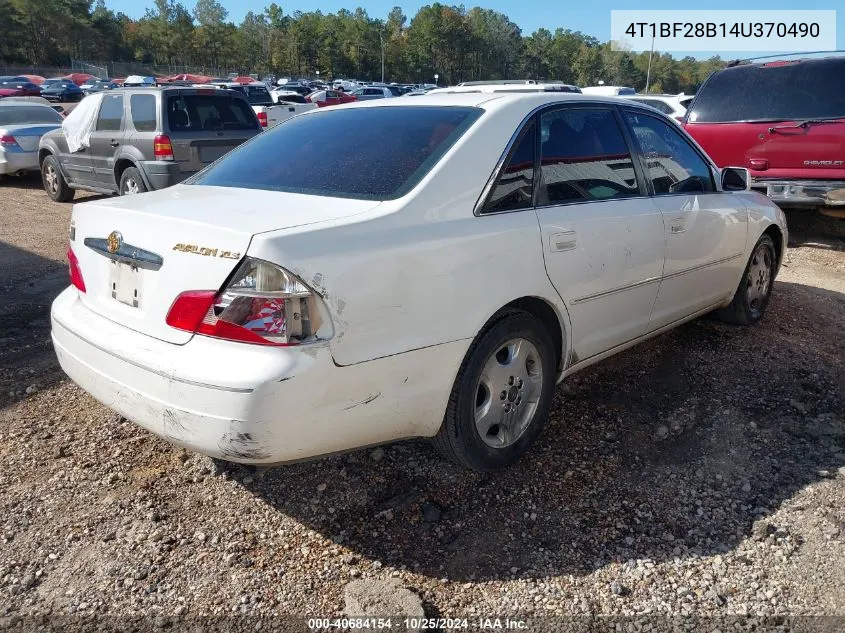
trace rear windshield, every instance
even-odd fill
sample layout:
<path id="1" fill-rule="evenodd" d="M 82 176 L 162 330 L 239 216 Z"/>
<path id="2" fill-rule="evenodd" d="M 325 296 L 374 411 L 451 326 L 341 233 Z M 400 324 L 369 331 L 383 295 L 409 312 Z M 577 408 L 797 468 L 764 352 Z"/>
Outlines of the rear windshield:
<path id="1" fill-rule="evenodd" d="M 272 98 L 267 88 L 260 86 L 259 87 L 247 86 L 245 89 L 249 103 L 252 105 L 272 105 Z"/>
<path id="2" fill-rule="evenodd" d="M 243 98 L 225 95 L 207 94 L 186 94 L 188 95 L 169 96 L 167 102 L 167 114 L 169 130 L 174 132 L 189 131 L 253 130 L 259 127 L 255 113 Z"/>
<path id="3" fill-rule="evenodd" d="M 845 59 L 829 59 L 778 64 L 741 66 L 724 70 L 711 77 L 698 92 L 688 119 L 694 123 L 756 121 L 769 121 L 835 118 L 845 117 L 845 82 L 841 81 L 845 73 Z"/>
<path id="4" fill-rule="evenodd" d="M 258 189 L 371 200 L 394 199 L 405 194 L 424 177 L 444 154 L 480 115 L 481 109 L 462 107 L 411 106 L 326 110 L 289 119 L 238 148 L 191 180 L 190 184 Z"/>
<path id="5" fill-rule="evenodd" d="M 48 106 L 10 106 L 4 107 L 0 104 L 0 126 L 5 125 L 32 124 L 44 124 L 61 123 L 62 119 L 60 115 L 54 110 Z"/>

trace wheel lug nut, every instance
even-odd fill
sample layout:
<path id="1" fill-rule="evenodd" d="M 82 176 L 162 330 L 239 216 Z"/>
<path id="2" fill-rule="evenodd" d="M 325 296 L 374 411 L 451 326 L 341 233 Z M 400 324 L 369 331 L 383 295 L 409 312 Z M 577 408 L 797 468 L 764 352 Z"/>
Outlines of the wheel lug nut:
<path id="1" fill-rule="evenodd" d="M 508 385 L 511 386 L 514 384 L 514 377 L 512 376 L 510 376 L 508 381 Z"/>
<path id="2" fill-rule="evenodd" d="M 504 401 L 507 395 L 506 391 L 502 391 L 500 394 L 500 399 Z"/>

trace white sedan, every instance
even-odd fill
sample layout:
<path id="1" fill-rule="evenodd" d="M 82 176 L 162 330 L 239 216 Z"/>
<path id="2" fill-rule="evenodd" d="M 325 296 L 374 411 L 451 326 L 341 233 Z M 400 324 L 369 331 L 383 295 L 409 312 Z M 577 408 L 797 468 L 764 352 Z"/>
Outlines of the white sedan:
<path id="1" fill-rule="evenodd" d="M 631 101 L 565 93 L 476 93 L 382 100 L 299 115 L 244 144 L 182 185 L 141 195 L 82 203 L 73 207 L 69 255 L 72 285 L 52 305 L 52 338 L 65 373 L 106 406 L 170 442 L 225 460 L 270 465 L 414 437 L 429 437 L 446 457 L 481 472 L 512 463 L 535 442 L 548 416 L 556 382 L 598 361 L 713 310 L 730 323 L 753 324 L 764 314 L 788 239 L 784 216 L 767 198 L 748 190 L 748 173 L 742 169 L 719 169 L 671 119 Z"/>

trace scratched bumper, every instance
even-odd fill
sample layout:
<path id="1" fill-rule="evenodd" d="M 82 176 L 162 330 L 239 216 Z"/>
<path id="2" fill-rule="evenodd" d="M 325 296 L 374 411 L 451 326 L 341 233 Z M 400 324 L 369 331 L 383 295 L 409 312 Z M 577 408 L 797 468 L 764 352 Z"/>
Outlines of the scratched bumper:
<path id="1" fill-rule="evenodd" d="M 268 348 L 196 336 L 184 345 L 173 345 L 131 330 L 92 312 L 79 301 L 77 289 L 68 287 L 54 302 L 51 313 L 53 343 L 61 366 L 71 379 L 104 405 L 133 422 L 172 443 L 214 457 L 243 463 L 270 464 L 294 461 L 410 437 L 434 435 L 441 424 L 451 384 L 470 341 L 459 341 L 348 367 L 339 367 L 333 362 L 329 348 Z"/>

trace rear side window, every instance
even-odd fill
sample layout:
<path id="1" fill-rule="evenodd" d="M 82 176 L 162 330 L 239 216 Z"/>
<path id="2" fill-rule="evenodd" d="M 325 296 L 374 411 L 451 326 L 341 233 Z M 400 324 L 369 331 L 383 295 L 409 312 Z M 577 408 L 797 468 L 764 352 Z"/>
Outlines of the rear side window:
<path id="1" fill-rule="evenodd" d="M 532 121 L 523 131 L 510 156 L 482 210 L 484 213 L 508 211 L 530 208 L 532 203 L 534 176 L 534 165 L 536 138 L 536 124 Z"/>
<path id="2" fill-rule="evenodd" d="M 845 82 L 841 81 L 845 73 L 845 60 L 840 58 L 795 62 L 777 62 L 765 65 L 740 66 L 724 70 L 712 76 L 697 93 L 688 121 L 696 123 L 755 121 L 772 121 L 845 117 Z"/>
<path id="3" fill-rule="evenodd" d="M 0 126 L 8 125 L 29 124 L 44 124 L 61 123 L 63 118 L 54 110 L 48 106 L 10 106 L 4 107 L 0 101 Z"/>
<path id="4" fill-rule="evenodd" d="M 590 108 L 572 108 L 543 113 L 541 120 L 541 176 L 539 200 L 540 205 L 623 198 L 640 195 L 632 159 L 613 111 L 608 109 Z"/>
<path id="5" fill-rule="evenodd" d="M 656 195 L 715 191 L 715 186 L 709 166 L 682 135 L 675 124 L 668 123 L 651 116 L 628 111 L 626 116 L 633 131 L 648 175 Z"/>
<path id="6" fill-rule="evenodd" d="M 167 101 L 167 117 L 169 130 L 175 132 L 242 130 L 258 129 L 259 125 L 255 113 L 243 98 L 213 94 L 186 94 L 188 95 L 168 96 Z"/>
<path id="7" fill-rule="evenodd" d="M 136 131 L 143 132 L 151 132 L 156 131 L 157 126 L 156 111 L 156 100 L 154 95 L 144 94 L 131 95 L 130 102 L 130 111 L 133 124 Z"/>
<path id="8" fill-rule="evenodd" d="M 96 130 L 101 131 L 119 131 L 121 127 L 123 115 L 123 95 L 105 95 L 103 99 L 97 120 Z"/>
<path id="9" fill-rule="evenodd" d="M 371 200 L 393 199 L 405 194 L 424 177 L 481 113 L 480 109 L 460 107 L 409 106 L 326 110 L 290 119 L 261 134 L 235 150 L 191 180 L 190 184 L 258 189 Z"/>

